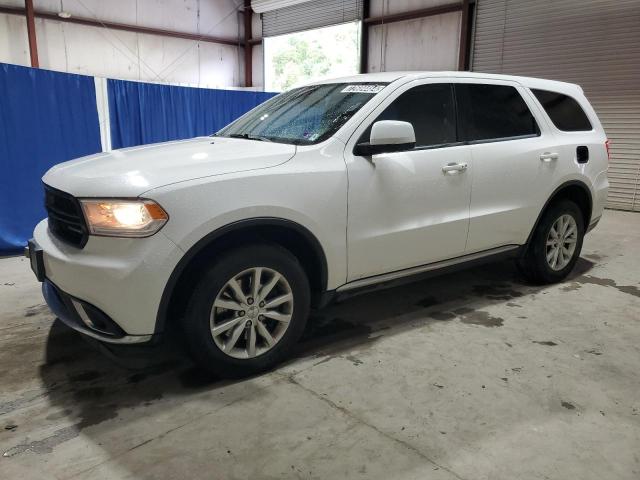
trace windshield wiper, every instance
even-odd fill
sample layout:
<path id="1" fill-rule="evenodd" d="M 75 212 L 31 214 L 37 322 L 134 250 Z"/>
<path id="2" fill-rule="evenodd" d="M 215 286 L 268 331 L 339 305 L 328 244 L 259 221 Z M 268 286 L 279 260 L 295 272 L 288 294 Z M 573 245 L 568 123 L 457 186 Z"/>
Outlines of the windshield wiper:
<path id="1" fill-rule="evenodd" d="M 226 136 L 233 138 L 241 138 L 251 140 L 263 141 L 272 142 L 269 138 L 261 136 L 253 135 L 246 133 L 231 133 L 233 134 L 229 134 Z"/>

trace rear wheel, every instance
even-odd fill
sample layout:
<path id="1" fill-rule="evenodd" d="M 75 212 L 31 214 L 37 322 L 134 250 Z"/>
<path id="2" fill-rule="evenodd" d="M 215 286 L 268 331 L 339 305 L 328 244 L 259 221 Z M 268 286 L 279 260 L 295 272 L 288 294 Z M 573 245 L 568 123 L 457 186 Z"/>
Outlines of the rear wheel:
<path id="1" fill-rule="evenodd" d="M 584 234 L 584 221 L 581 210 L 574 202 L 567 200 L 562 200 L 550 206 L 544 214 L 535 231 L 524 257 L 518 263 L 519 269 L 526 278 L 536 283 L 554 283 L 562 280 L 571 272 L 581 252 Z"/>
<path id="2" fill-rule="evenodd" d="M 188 306 L 185 318 L 185 330 L 188 344 L 192 355 L 203 368 L 222 376 L 240 376 L 249 375 L 272 367 L 285 357 L 302 334 L 308 313 L 310 297 L 308 280 L 298 260 L 288 251 L 276 245 L 254 245 L 233 250 L 226 253 L 211 266 L 197 285 Z"/>

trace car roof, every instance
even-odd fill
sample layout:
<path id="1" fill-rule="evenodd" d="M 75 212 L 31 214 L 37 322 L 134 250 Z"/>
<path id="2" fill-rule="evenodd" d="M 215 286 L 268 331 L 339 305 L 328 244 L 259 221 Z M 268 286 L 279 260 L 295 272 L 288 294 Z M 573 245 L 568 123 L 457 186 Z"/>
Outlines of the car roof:
<path id="1" fill-rule="evenodd" d="M 379 82 L 391 83 L 398 80 L 409 81 L 430 78 L 450 78 L 492 80 L 505 81 L 512 81 L 529 88 L 546 89 L 559 92 L 576 94 L 576 90 L 582 94 L 582 90 L 578 85 L 560 81 L 543 79 L 531 77 L 506 75 L 501 74 L 460 71 L 406 71 L 404 72 L 384 72 L 361 74 L 314 82 L 311 85 L 338 83 Z"/>

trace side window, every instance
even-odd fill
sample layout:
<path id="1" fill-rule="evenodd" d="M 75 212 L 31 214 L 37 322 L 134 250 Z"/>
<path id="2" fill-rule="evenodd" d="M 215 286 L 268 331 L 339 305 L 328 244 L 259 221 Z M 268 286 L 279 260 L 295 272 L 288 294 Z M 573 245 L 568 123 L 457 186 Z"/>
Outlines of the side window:
<path id="1" fill-rule="evenodd" d="M 592 126 L 584 111 L 575 99 L 569 96 L 559 93 L 543 90 L 531 89 L 532 92 L 540 102 L 554 124 L 559 129 L 565 131 L 588 131 L 592 130 Z"/>
<path id="2" fill-rule="evenodd" d="M 518 91 L 513 86 L 481 84 L 457 84 L 455 88 L 459 106 L 463 141 L 477 141 L 539 135 L 540 132 L 534 117 Z"/>
<path id="3" fill-rule="evenodd" d="M 372 124 L 380 120 L 396 120 L 409 122 L 413 125 L 416 138 L 416 147 L 426 147 L 447 144 L 456 142 L 456 129 L 455 110 L 452 87 L 450 84 L 429 84 L 415 87 L 402 94 L 385 109 Z M 360 138 L 360 142 L 369 142 L 371 124 Z"/>

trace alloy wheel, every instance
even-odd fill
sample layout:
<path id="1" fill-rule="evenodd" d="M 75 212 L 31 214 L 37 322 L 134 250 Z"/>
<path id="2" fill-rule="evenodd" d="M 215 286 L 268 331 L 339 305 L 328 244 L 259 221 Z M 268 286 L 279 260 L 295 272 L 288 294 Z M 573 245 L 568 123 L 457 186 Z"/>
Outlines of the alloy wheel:
<path id="1" fill-rule="evenodd" d="M 554 222 L 548 234 L 546 242 L 546 256 L 547 262 L 550 268 L 555 271 L 561 270 L 567 266 L 573 257 L 576 247 L 578 231 L 577 225 L 575 220 L 570 214 L 563 214 Z"/>
<path id="2" fill-rule="evenodd" d="M 214 300 L 210 315 L 210 327 L 212 338 L 221 351 L 232 357 L 242 359 L 253 358 L 269 351 L 281 340 L 287 330 L 292 317 L 294 302 L 292 290 L 286 278 L 276 270 L 264 267 L 254 267 L 242 271 L 227 281 Z"/>

